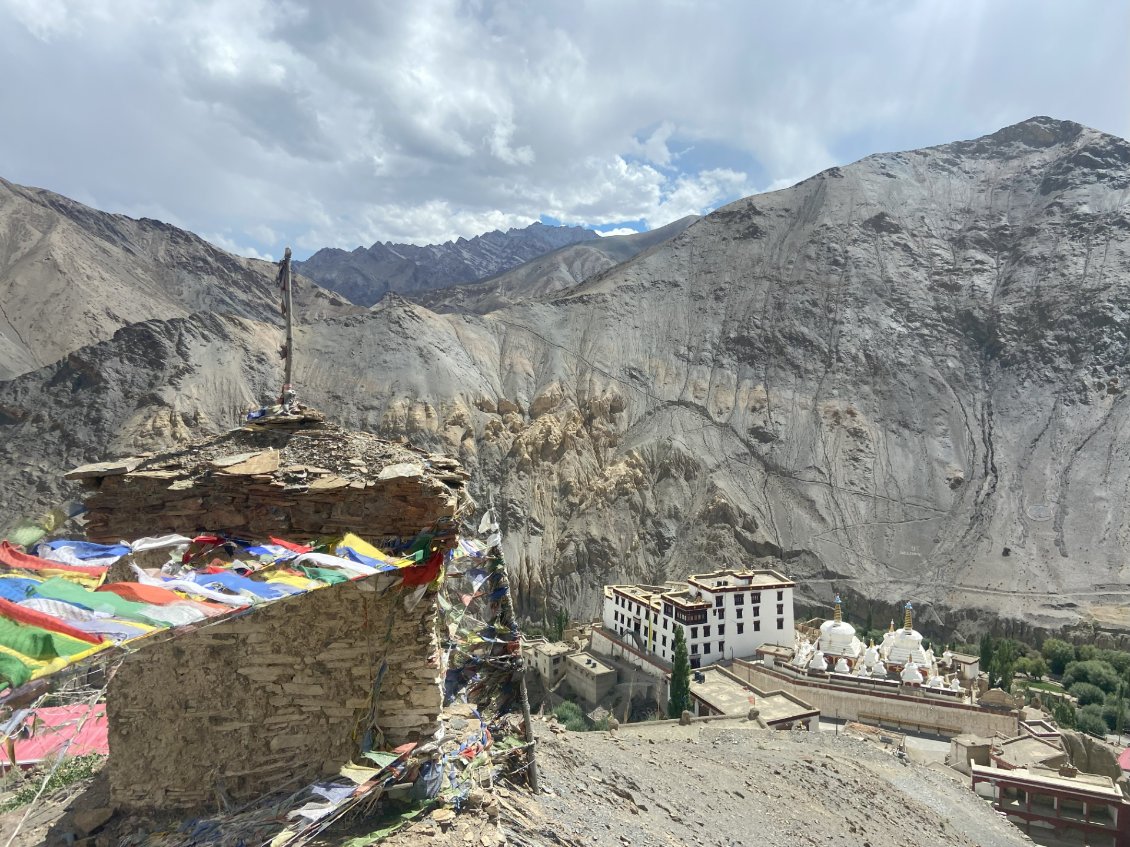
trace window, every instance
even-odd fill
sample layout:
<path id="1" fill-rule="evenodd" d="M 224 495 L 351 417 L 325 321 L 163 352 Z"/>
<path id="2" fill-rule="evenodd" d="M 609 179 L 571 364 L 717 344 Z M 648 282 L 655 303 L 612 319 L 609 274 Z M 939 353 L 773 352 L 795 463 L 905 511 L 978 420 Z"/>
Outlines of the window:
<path id="1" fill-rule="evenodd" d="M 693 639 L 698 638 L 698 627 L 692 627 L 691 630 L 691 638 Z"/>
<path id="2" fill-rule="evenodd" d="M 756 632 L 760 631 L 760 621 L 754 621 L 753 624 L 753 631 Z"/>
<path id="3" fill-rule="evenodd" d="M 661 639 L 661 644 L 664 649 L 667 645 L 667 640 L 666 636 L 662 636 Z"/>
<path id="4" fill-rule="evenodd" d="M 715 607 L 722 607 L 724 602 L 724 595 L 717 595 L 714 599 L 714 603 Z"/>
<path id="5" fill-rule="evenodd" d="M 734 606 L 740 606 L 744 605 L 745 595 L 739 593 L 734 596 Z"/>
<path id="6" fill-rule="evenodd" d="M 784 594 L 783 590 L 778 590 L 777 593 L 777 600 L 782 602 L 783 598 L 783 594 Z"/>
<path id="7" fill-rule="evenodd" d="M 784 627 L 784 618 L 782 617 L 778 617 L 777 620 L 777 629 L 783 629 Z"/>
<path id="8" fill-rule="evenodd" d="M 690 653 L 696 655 L 697 655 L 699 651 L 698 648 L 698 644 L 691 644 L 690 649 Z"/>
<path id="9" fill-rule="evenodd" d="M 754 618 L 759 616 L 759 607 L 755 606 L 752 608 Z"/>
<path id="10" fill-rule="evenodd" d="M 744 623 L 743 623 L 738 622 L 736 626 L 737 628 L 737 634 L 741 635 L 742 634 L 744 633 Z"/>
<path id="11" fill-rule="evenodd" d="M 725 625 L 721 623 L 718 627 L 718 635 L 722 637 L 725 633 Z"/>
<path id="12" fill-rule="evenodd" d="M 666 602 L 663 607 L 664 615 L 668 617 L 673 617 L 674 613 L 672 604 Z"/>
<path id="13" fill-rule="evenodd" d="M 778 603 L 777 606 L 777 614 L 779 615 L 783 615 L 783 610 L 784 606 L 782 603 Z"/>
<path id="14" fill-rule="evenodd" d="M 751 602 L 754 604 L 758 604 L 760 601 L 760 596 L 761 598 L 760 592 L 751 592 Z"/>
<path id="15" fill-rule="evenodd" d="M 708 638 L 711 634 L 711 627 L 709 626 L 704 626 L 703 629 L 703 636 Z"/>
<path id="16" fill-rule="evenodd" d="M 703 646 L 703 653 L 708 655 L 711 651 L 710 650 L 710 644 L 709 642 L 705 642 Z"/>
<path id="17" fill-rule="evenodd" d="M 744 610 L 740 608 L 739 608 L 735 610 L 735 617 L 740 620 L 743 616 L 743 612 Z"/>
<path id="18" fill-rule="evenodd" d="M 724 655 L 725 650 L 725 646 L 724 641 L 718 641 L 718 652 Z"/>
<path id="19" fill-rule="evenodd" d="M 715 619 L 721 619 L 724 614 L 724 610 L 719 608 L 715 608 L 714 613 Z"/>

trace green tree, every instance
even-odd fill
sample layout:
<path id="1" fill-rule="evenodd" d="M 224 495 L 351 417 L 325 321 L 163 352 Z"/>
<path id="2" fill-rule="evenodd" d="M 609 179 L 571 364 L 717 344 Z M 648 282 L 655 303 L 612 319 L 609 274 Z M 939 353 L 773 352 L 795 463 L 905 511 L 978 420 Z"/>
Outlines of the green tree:
<path id="1" fill-rule="evenodd" d="M 979 657 L 979 664 L 981 669 L 990 675 L 990 683 L 992 678 L 991 671 L 994 649 L 994 640 L 990 633 L 985 633 L 982 637 L 980 642 Z"/>
<path id="2" fill-rule="evenodd" d="M 1104 692 L 1098 687 L 1090 683 L 1084 682 L 1077 682 L 1068 689 L 1068 693 L 1077 699 L 1080 706 L 1086 706 L 1094 703 L 1103 704 L 1105 697 Z"/>
<path id="3" fill-rule="evenodd" d="M 1035 681 L 1040 681 L 1047 675 L 1049 670 L 1048 665 L 1042 656 L 1036 656 L 1027 660 L 1027 669 L 1026 673 Z"/>
<path id="4" fill-rule="evenodd" d="M 1097 686 L 1105 692 L 1111 693 L 1117 690 L 1120 680 L 1119 675 L 1111 665 L 1100 660 L 1093 660 L 1071 662 L 1065 669 L 1061 683 L 1068 689 L 1077 682 L 1087 682 Z"/>
<path id="5" fill-rule="evenodd" d="M 992 644 L 989 671 L 990 686 L 1001 688 L 1006 691 L 1010 690 L 1015 673 L 1016 664 L 1018 660 L 1018 651 L 1016 643 L 1009 639 L 1002 639 Z"/>
<path id="6" fill-rule="evenodd" d="M 1067 665 L 1075 660 L 1075 650 L 1072 645 L 1060 639 L 1050 638 L 1043 643 L 1042 654 L 1047 661 L 1053 675 L 1062 675 Z"/>
<path id="7" fill-rule="evenodd" d="M 674 634 L 673 657 L 673 667 L 671 675 L 670 692 L 670 698 L 667 705 L 667 713 L 669 717 L 675 719 L 681 717 L 682 712 L 690 708 L 690 676 L 691 670 L 688 653 L 682 626 L 676 625 Z"/>
<path id="8" fill-rule="evenodd" d="M 1075 727 L 1076 717 L 1075 709 L 1065 698 L 1057 696 L 1049 696 L 1047 699 L 1047 706 L 1054 720 L 1059 727 L 1069 729 Z"/>
<path id="9" fill-rule="evenodd" d="M 1076 716 L 1076 728 L 1080 731 L 1101 737 L 1105 736 L 1107 732 L 1107 726 L 1102 714 L 1102 706 L 1095 704 L 1090 704 L 1078 710 Z"/>
<path id="10" fill-rule="evenodd" d="M 553 641 L 563 641 L 564 633 L 570 621 L 568 611 L 561 609 L 554 613 L 549 623 L 549 631 Z"/>

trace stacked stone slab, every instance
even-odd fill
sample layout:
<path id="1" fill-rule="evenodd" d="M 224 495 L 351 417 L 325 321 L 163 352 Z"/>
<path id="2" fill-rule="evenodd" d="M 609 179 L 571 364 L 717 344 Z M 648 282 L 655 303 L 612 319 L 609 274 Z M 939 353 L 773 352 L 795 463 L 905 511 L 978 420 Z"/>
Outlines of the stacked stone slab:
<path id="1" fill-rule="evenodd" d="M 114 541 L 164 533 L 225 532 L 254 538 L 335 536 L 350 531 L 376 543 L 393 537 L 410 538 L 443 516 L 453 515 L 468 475 L 453 459 L 423 452 L 366 434 L 323 425 L 305 429 L 243 428 L 168 454 L 142 456 L 80 467 L 67 474 L 67 478 L 84 480 L 90 493 L 86 496 L 88 537 L 97 541 Z"/>
<path id="2" fill-rule="evenodd" d="M 377 741 L 387 746 L 428 737 L 435 731 L 441 703 L 434 594 L 412 604 L 398 574 L 379 574 L 289 597 L 225 620 L 145 639 L 112 676 L 107 695 L 110 742 L 109 770 L 112 801 L 125 809 L 194 809 L 226 801 L 241 802 L 337 771 L 359 753 L 362 736 L 375 725 Z M 299 429 L 266 427 L 238 430 L 171 453 L 86 466 L 68 475 L 88 482 L 88 534 L 93 540 L 126 539 L 169 533 L 220 532 L 262 541 L 271 535 L 297 540 L 353 532 L 378 545 L 415 536 L 456 515 L 467 476 L 456 462 L 363 434 L 322 425 Z M 439 545 L 455 543 L 450 534 Z"/>

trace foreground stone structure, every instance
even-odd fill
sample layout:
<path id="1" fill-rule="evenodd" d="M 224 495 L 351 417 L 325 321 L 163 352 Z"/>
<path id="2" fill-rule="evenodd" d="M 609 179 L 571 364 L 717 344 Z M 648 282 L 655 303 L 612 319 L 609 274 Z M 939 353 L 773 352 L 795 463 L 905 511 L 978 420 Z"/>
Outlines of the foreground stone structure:
<path id="1" fill-rule="evenodd" d="M 199 808 L 216 804 L 218 795 L 245 802 L 293 781 L 294 787 L 332 773 L 357 755 L 375 697 L 374 720 L 390 746 L 432 735 L 442 703 L 436 662 L 435 603 L 427 596 L 412 612 L 405 611 L 397 575 L 376 575 L 280 600 L 237 618 L 142 647 L 123 662 L 107 689 L 111 795 L 115 804 L 127 808 Z M 387 662 L 387 671 L 380 677 L 381 661 Z"/>
<path id="2" fill-rule="evenodd" d="M 66 474 L 68 479 L 83 479 L 88 488 L 86 534 L 93 541 L 112 541 L 165 533 L 226 532 L 251 538 L 339 536 L 349 530 L 378 545 L 389 538 L 410 538 L 442 518 L 454 516 L 468 474 L 451 458 L 422 452 L 363 433 L 348 431 L 328 424 L 295 429 L 252 427 L 238 429 L 175 452 L 83 466 Z"/>
<path id="3" fill-rule="evenodd" d="M 362 737 L 372 731 L 376 750 L 433 734 L 441 704 L 434 593 L 414 598 L 419 586 L 403 584 L 403 571 L 391 571 L 285 598 L 213 622 L 150 637 L 125 659 L 111 679 L 107 695 L 110 741 L 110 781 L 112 802 L 123 808 L 191 809 L 214 805 L 219 800 L 241 802 L 336 771 L 359 754 Z M 453 460 L 421 453 L 365 434 L 315 424 L 296 428 L 246 427 L 172 453 L 82 467 L 70 474 L 88 483 L 89 535 L 95 541 L 207 530 L 261 541 L 272 535 L 298 541 L 351 531 L 376 544 L 391 545 L 437 529 L 428 553 L 444 552 L 456 542 L 449 525 L 460 507 L 466 475 Z"/>

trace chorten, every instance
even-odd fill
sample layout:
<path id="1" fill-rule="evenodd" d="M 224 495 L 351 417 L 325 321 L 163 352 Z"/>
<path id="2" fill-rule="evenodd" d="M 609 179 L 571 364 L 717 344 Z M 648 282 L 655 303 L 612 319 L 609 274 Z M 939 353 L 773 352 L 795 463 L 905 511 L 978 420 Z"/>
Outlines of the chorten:
<path id="1" fill-rule="evenodd" d="M 919 665 L 930 667 L 931 663 L 922 647 L 923 636 L 913 628 L 913 607 L 911 602 L 907 602 L 904 608 L 904 626 L 896 631 L 893 627 L 884 637 L 880 650 L 881 656 L 887 664 L 904 665 L 912 661 Z"/>
<path id="2" fill-rule="evenodd" d="M 848 672 L 850 666 L 864 653 L 864 646 L 857 636 L 854 627 L 842 619 L 842 601 L 837 593 L 834 598 L 834 607 L 833 618 L 824 622 L 820 627 L 819 648 L 823 653 L 843 661 L 848 666 L 848 670 L 840 670 L 840 661 L 837 661 L 837 672 Z"/>

